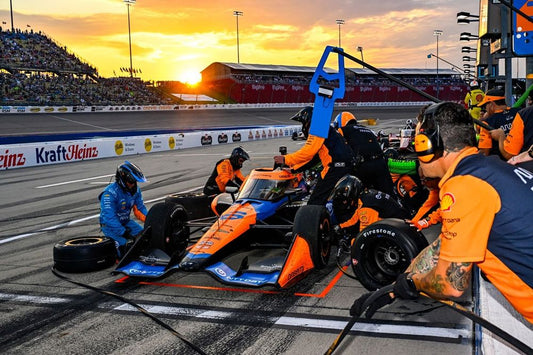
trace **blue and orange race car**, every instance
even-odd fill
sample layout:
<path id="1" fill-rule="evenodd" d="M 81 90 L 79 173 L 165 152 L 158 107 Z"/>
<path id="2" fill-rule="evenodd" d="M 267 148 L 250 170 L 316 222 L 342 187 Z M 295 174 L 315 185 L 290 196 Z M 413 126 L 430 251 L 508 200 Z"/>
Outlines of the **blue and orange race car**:
<path id="1" fill-rule="evenodd" d="M 203 195 L 194 196 L 170 195 L 166 200 L 153 206 L 148 214 L 143 235 L 120 261 L 114 272 L 125 274 L 132 277 L 159 278 L 175 271 L 206 271 L 218 280 L 228 284 L 257 287 L 267 285 L 283 288 L 290 287 L 315 268 L 324 268 L 328 263 L 331 247 L 331 226 L 329 214 L 324 206 L 305 205 L 308 195 L 302 174 L 294 174 L 282 169 L 263 168 L 252 170 L 239 192 L 222 194 L 213 199 Z M 211 204 L 211 217 L 207 211 Z M 198 233 L 202 236 L 194 238 Z"/>

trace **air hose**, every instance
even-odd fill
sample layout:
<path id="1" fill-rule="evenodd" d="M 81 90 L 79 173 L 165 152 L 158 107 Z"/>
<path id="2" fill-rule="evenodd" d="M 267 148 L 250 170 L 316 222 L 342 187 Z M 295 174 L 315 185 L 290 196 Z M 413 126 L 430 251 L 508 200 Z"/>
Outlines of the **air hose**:
<path id="1" fill-rule="evenodd" d="M 95 291 L 99 293 L 113 297 L 119 300 L 132 306 L 138 310 L 144 315 L 151 319 L 164 328 L 170 331 L 174 335 L 180 339 L 199 354 L 203 355 L 207 355 L 204 351 L 187 339 L 181 334 L 175 330 L 170 326 L 159 319 L 142 307 L 135 303 L 115 293 L 108 291 L 79 282 L 72 280 L 65 276 L 58 273 L 54 266 L 51 271 L 56 276 L 59 278 L 76 285 Z"/>

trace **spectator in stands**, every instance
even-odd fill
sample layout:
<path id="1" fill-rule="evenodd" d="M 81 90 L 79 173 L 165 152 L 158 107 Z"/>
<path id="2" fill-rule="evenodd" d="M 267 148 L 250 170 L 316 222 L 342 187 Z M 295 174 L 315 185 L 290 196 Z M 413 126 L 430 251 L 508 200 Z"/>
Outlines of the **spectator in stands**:
<path id="1" fill-rule="evenodd" d="M 504 90 L 499 89 L 490 89 L 486 94 L 483 100 L 477 105 L 484 109 L 486 113 L 483 119 L 488 125 L 496 129 L 500 129 L 506 134 L 510 131 L 513 120 L 518 110 L 518 109 L 508 107 L 506 103 Z M 483 154 L 488 155 L 497 155 L 504 160 L 508 159 L 499 150 L 498 141 L 494 142 L 490 132 L 484 128 L 480 128 L 478 147 Z"/>
<path id="2" fill-rule="evenodd" d="M 415 139 L 415 149 L 425 176 L 440 178 L 440 203 L 442 215 L 442 230 L 438 238 L 415 258 L 404 274 L 399 275 L 393 286 L 393 295 L 386 294 L 378 298 L 365 312 L 368 318 L 380 308 L 392 302 L 394 298 L 415 299 L 423 292 L 437 299 L 458 298 L 469 288 L 473 265 L 477 265 L 490 281 L 529 322 L 533 323 L 533 245 L 533 179 L 523 179 L 523 174 L 515 173 L 516 168 L 496 159 L 490 159 L 479 153 L 475 145 L 476 140 L 469 113 L 463 106 L 450 102 L 442 102 L 426 109 L 420 132 Z M 350 311 L 352 315 L 359 316 L 366 310 L 361 307 L 371 294 L 367 293 L 355 301 Z"/>
<path id="3" fill-rule="evenodd" d="M 498 148 L 499 152 L 504 159 L 508 160 L 513 156 L 525 151 L 533 144 L 533 105 L 520 110 L 515 116 L 510 131 L 509 129 L 507 136 L 505 130 L 501 129 L 497 129 L 490 131 L 491 137 L 496 141 L 495 144 Z"/>
<path id="4" fill-rule="evenodd" d="M 229 186 L 240 188 L 245 179 L 245 177 L 241 171 L 244 161 L 249 160 L 249 156 L 242 147 L 235 147 L 233 150 L 229 158 L 223 159 L 218 161 L 211 175 L 208 179 L 203 190 L 204 194 L 209 196 L 219 194 L 225 191 L 226 187 Z"/>
<path id="5" fill-rule="evenodd" d="M 356 166 L 354 167 L 353 174 L 361 180 L 365 187 L 374 189 L 393 195 L 394 188 L 392 179 L 388 168 L 388 164 L 384 157 L 383 152 L 378 142 L 377 137 L 371 130 L 357 123 L 357 120 L 353 114 L 349 112 L 342 112 L 335 117 L 334 126 L 338 131 L 345 138 L 355 157 Z"/>
<path id="6" fill-rule="evenodd" d="M 134 164 L 126 161 L 116 169 L 115 182 L 107 186 L 99 196 L 101 210 L 100 215 L 100 223 L 101 229 L 104 235 L 114 240 L 118 257 L 121 258 L 133 244 L 144 228 L 136 222 L 130 219 L 132 209 L 135 216 L 144 223 L 148 212 L 144 204 L 141 191 L 137 184 L 139 182 L 147 182 L 141 170 Z"/>
<path id="7" fill-rule="evenodd" d="M 330 194 L 339 179 L 353 170 L 354 158 L 350 148 L 342 136 L 331 126 L 329 127 L 328 136 L 324 138 L 309 134 L 313 109 L 312 107 L 308 106 L 299 111 L 292 119 L 302 124 L 302 131 L 306 139 L 305 145 L 299 150 L 291 154 L 274 156 L 274 160 L 275 164 L 284 165 L 288 165 L 291 169 L 296 171 L 309 167 L 309 164 L 320 161 L 322 165 L 321 173 L 309 199 L 308 204 L 313 205 L 325 205 Z"/>

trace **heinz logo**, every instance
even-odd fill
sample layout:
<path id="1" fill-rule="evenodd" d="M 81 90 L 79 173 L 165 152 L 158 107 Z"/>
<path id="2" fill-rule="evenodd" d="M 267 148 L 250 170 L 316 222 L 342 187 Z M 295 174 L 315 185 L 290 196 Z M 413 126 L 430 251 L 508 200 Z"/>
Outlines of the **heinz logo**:
<path id="1" fill-rule="evenodd" d="M 0 154 L 0 168 L 4 168 L 17 167 L 24 166 L 26 159 L 23 153 L 9 153 L 9 150 L 6 149 L 3 153 Z"/>
<path id="2" fill-rule="evenodd" d="M 50 149 L 45 149 L 45 147 L 39 148 L 35 148 L 36 158 L 36 163 L 41 164 L 45 163 L 66 161 L 79 160 L 94 158 L 98 157 L 98 151 L 96 147 L 89 147 L 85 144 L 82 146 L 76 144 L 67 146 L 57 145 L 57 147 Z"/>

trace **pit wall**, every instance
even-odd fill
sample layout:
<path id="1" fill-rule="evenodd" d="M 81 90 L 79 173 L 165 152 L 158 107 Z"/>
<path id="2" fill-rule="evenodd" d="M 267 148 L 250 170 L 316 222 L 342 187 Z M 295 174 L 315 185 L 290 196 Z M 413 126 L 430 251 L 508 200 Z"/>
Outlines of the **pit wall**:
<path id="1" fill-rule="evenodd" d="M 121 136 L 90 139 L 67 140 L 44 142 L 37 142 L 17 144 L 6 144 L 0 145 L 0 170 L 56 164 L 103 158 L 143 154 L 196 147 L 261 140 L 283 137 L 291 137 L 293 133 L 301 129 L 301 125 L 275 125 L 277 126 L 243 127 L 236 127 L 199 131 L 177 131 L 172 133 L 131 136 Z"/>

